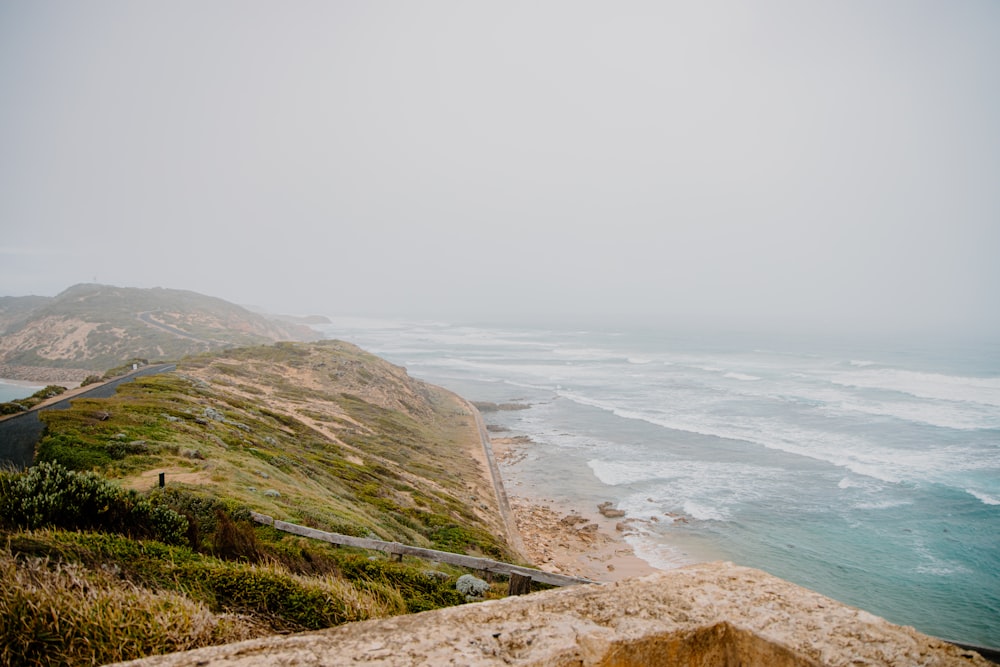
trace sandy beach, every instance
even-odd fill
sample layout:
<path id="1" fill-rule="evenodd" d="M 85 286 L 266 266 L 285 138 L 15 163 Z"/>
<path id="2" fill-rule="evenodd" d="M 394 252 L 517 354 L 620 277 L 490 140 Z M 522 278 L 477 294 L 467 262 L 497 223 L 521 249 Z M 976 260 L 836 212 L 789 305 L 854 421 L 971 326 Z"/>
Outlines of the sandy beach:
<path id="1" fill-rule="evenodd" d="M 94 371 L 79 369 L 41 367 L 10 365 L 0 364 L 0 378 L 4 383 L 44 386 L 50 384 L 55 384 L 70 388 L 79 386 L 80 382 L 88 376 L 94 374 Z"/>
<path id="2" fill-rule="evenodd" d="M 657 570 L 637 556 L 623 538 L 629 523 L 621 518 L 604 516 L 598 507 L 566 507 L 545 496 L 543 490 L 523 484 L 514 484 L 505 470 L 521 455 L 524 449 L 532 446 L 531 439 L 523 437 L 503 437 L 492 435 L 491 440 L 493 451 L 499 465 L 516 523 L 524 544 L 526 554 L 535 566 L 545 571 L 583 577 L 597 581 L 610 582 L 651 573 Z"/>

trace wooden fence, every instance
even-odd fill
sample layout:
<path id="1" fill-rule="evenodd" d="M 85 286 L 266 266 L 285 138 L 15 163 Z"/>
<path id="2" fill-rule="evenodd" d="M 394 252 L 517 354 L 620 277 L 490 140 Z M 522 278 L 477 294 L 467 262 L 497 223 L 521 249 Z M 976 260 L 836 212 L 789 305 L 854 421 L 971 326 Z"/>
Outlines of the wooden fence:
<path id="1" fill-rule="evenodd" d="M 556 586 L 597 583 L 587 579 L 546 572 L 532 568 L 499 562 L 494 560 L 423 548 L 397 543 L 326 532 L 299 525 L 273 519 L 269 516 L 252 512 L 252 519 L 259 523 L 272 526 L 277 530 L 324 541 L 337 545 L 349 546 L 380 551 L 394 555 L 401 559 L 403 555 L 407 555 L 490 573 L 497 573 L 528 578 L 534 581 Z"/>

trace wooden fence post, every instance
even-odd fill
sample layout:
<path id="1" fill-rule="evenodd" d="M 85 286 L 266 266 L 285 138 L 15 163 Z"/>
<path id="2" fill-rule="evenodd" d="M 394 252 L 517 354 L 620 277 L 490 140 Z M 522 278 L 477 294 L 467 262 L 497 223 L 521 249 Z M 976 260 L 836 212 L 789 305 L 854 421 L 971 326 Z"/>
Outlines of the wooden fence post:
<path id="1" fill-rule="evenodd" d="M 508 596 L 521 595 L 530 593 L 532 578 L 516 573 L 511 573 L 509 583 Z"/>

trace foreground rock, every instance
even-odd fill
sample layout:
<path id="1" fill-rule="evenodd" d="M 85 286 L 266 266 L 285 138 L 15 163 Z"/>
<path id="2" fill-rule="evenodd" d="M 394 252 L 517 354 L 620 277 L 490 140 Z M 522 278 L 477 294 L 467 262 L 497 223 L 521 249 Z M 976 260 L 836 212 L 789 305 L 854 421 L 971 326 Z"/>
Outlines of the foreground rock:
<path id="1" fill-rule="evenodd" d="M 251 641 L 142 660 L 127 664 L 157 667 L 188 665 L 216 666 L 257 665 L 339 665 L 361 663 L 372 665 L 619 665 L 719 665 L 766 666 L 868 665 L 987 666 L 991 663 L 973 653 L 884 620 L 756 570 L 725 563 L 702 564 L 602 586 L 581 586 L 406 616 L 346 625 L 324 631 Z"/>

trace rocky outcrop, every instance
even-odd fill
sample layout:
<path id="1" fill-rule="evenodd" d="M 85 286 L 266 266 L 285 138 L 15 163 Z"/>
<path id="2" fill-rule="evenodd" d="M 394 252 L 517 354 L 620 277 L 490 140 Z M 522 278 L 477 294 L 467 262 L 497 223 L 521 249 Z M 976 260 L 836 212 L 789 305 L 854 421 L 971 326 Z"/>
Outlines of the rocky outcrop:
<path id="1" fill-rule="evenodd" d="M 319 632 L 257 640 L 141 660 L 130 664 L 143 667 L 277 665 L 321 666 L 363 663 L 370 665 L 512 665 L 552 666 L 710 665 L 773 666 L 865 665 L 988 666 L 978 655 L 850 607 L 757 570 L 723 563 L 697 565 L 602 586 L 581 586 L 388 619 L 351 624 Z"/>

